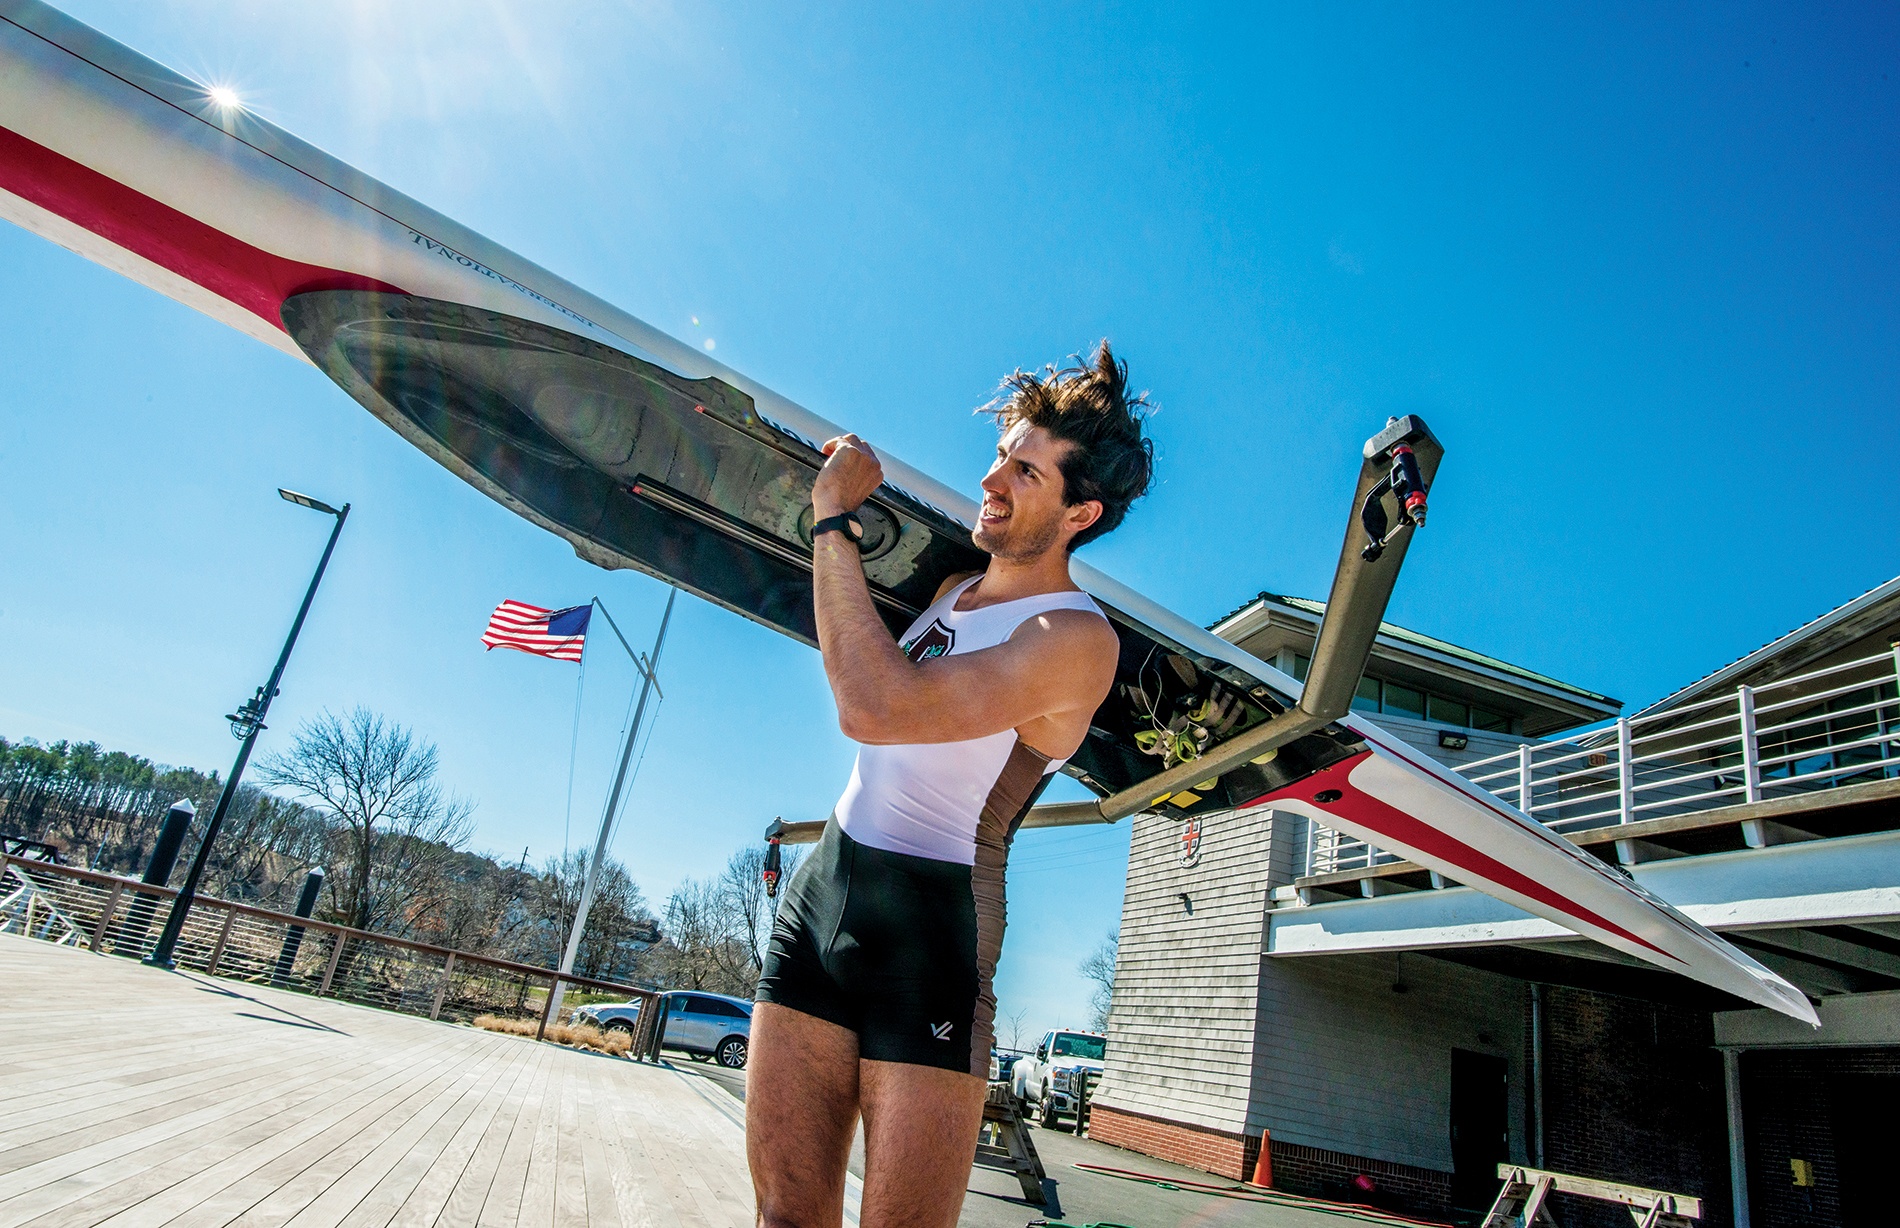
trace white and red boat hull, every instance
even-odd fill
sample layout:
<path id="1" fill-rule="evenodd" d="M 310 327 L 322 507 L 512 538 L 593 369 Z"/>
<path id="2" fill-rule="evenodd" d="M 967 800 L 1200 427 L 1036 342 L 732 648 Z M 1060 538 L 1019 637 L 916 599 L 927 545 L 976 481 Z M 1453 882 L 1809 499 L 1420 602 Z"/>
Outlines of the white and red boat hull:
<path id="1" fill-rule="evenodd" d="M 813 440 L 841 433 L 841 429 L 707 356 L 243 110 L 220 106 L 205 87 L 147 59 L 36 0 L 0 0 L 0 215 L 306 362 L 279 314 L 286 300 L 305 291 L 347 289 L 399 292 L 515 316 L 572 332 L 693 378 L 715 375 L 754 398 L 763 414 Z M 1360 718 L 1339 723 L 1365 740 L 1368 750 L 1262 799 L 1346 831 L 1620 951 L 1795 1017 L 1816 1022 L 1808 999 L 1778 976 L 1580 850 Z M 1298 695 L 1299 683 L 1078 561 L 1073 575 L 1086 590 L 1198 653 L 1233 666 L 1283 694 Z M 971 524 L 972 501 L 894 458 L 885 458 L 890 481 Z"/>

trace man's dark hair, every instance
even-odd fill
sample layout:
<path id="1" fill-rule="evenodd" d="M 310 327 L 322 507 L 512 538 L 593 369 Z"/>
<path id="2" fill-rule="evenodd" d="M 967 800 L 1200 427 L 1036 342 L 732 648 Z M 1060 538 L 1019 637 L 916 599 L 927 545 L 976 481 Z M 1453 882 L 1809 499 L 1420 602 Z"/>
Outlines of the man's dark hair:
<path id="1" fill-rule="evenodd" d="M 1069 542 L 1071 550 L 1110 532 L 1122 522 L 1131 503 L 1147 493 L 1153 477 L 1154 447 L 1142 432 L 1144 413 L 1154 410 L 1145 393 L 1128 393 L 1126 364 L 1115 358 L 1105 338 L 1086 362 L 1076 355 L 1077 365 L 1059 370 L 1052 364 L 1039 373 L 1016 371 L 1002 382 L 997 398 L 981 411 L 992 414 L 1003 432 L 1020 422 L 1041 428 L 1053 438 L 1071 443 L 1060 461 L 1065 503 L 1071 507 L 1094 499 L 1102 504 L 1101 517 Z"/>

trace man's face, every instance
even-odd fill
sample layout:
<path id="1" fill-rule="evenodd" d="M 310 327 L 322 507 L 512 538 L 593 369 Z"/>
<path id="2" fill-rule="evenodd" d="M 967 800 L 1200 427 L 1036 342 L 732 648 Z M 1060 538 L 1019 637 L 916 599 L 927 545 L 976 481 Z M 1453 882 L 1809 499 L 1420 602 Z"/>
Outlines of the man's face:
<path id="1" fill-rule="evenodd" d="M 1082 524 L 1076 524 L 1078 509 L 1067 505 L 1060 461 L 1073 444 L 1055 439 L 1040 428 L 1017 422 L 999 440 L 995 462 L 981 484 L 984 495 L 972 541 L 991 556 L 1026 561 L 1052 549 L 1066 547 L 1067 539 L 1095 518 L 1085 513 Z"/>

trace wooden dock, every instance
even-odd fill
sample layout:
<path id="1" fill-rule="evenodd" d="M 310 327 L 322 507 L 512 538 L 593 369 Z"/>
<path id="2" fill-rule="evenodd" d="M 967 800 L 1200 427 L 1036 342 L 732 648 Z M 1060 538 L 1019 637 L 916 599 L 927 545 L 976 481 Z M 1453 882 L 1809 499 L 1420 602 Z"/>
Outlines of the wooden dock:
<path id="1" fill-rule="evenodd" d="M 136 962 L 0 935 L 0 1227 L 275 1228 L 511 1228 L 515 1225 L 663 1228 L 749 1228 L 754 1219 L 739 1103 L 706 1081 L 674 1071 L 292 993 L 146 968 Z"/>

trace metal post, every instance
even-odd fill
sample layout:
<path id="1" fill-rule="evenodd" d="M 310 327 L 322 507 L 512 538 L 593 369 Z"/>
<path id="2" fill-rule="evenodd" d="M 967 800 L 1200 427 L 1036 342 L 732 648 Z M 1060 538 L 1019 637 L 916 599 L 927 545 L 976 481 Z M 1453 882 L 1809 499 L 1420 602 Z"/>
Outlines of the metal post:
<path id="1" fill-rule="evenodd" d="M 143 885 L 166 887 L 196 811 L 194 804 L 188 799 L 181 799 L 170 807 L 163 821 L 147 866 L 141 878 Z M 134 897 L 115 949 L 120 954 L 136 957 L 148 931 L 150 921 L 156 910 L 159 896 L 139 894 Z"/>
<path id="2" fill-rule="evenodd" d="M 174 867 L 190 824 L 196 814 L 195 805 L 188 799 L 180 799 L 170 807 L 164 819 L 148 865 L 141 881 L 148 885 L 165 886 Z"/>
<path id="3" fill-rule="evenodd" d="M 280 682 L 352 505 L 346 503 L 339 511 L 316 504 L 322 510 L 333 511 L 336 522 L 269 680 L 239 713 L 233 723 L 241 719 L 247 728 L 238 754 L 198 848 L 184 884 L 174 900 L 158 942 L 143 962 L 168 969 L 173 966 L 173 952 L 191 907 L 210 852 L 238 788 L 243 773 Z M 312 501 L 292 499 L 309 507 Z"/>
<path id="4" fill-rule="evenodd" d="M 1896 694 L 1900 697 L 1900 641 L 1896 641 L 1892 646 L 1892 654 L 1894 673 L 1894 680 L 1896 687 Z"/>
<path id="5" fill-rule="evenodd" d="M 1896 688 L 1896 695 L 1900 697 L 1900 641 L 1896 641 L 1891 647 L 1892 661 L 1894 672 L 1894 681 Z M 1900 753 L 1900 743 L 1889 743 L 1886 754 Z M 1892 731 L 1900 726 L 1890 725 L 1883 720 L 1882 725 L 1883 731 Z M 1884 719 L 1884 710 L 1881 714 Z"/>
<path id="6" fill-rule="evenodd" d="M 336 940 L 329 958 L 316 996 L 323 996 L 329 993 L 344 947 L 350 936 L 347 930 L 339 930 L 335 936 Z"/>
<path id="7" fill-rule="evenodd" d="M 1743 684 L 1738 690 L 1741 748 L 1744 776 L 1745 801 L 1751 803 L 1761 800 L 1762 793 L 1759 750 L 1754 695 L 1754 688 Z"/>
<path id="8" fill-rule="evenodd" d="M 116 910 L 123 891 L 123 883 L 115 882 L 91 937 L 90 948 L 95 953 L 100 951 L 104 939 Z"/>
<path id="9" fill-rule="evenodd" d="M 552 980 L 540 1019 L 536 1035 L 537 1042 L 543 1040 L 552 1015 L 557 1010 L 564 986 L 562 979 L 557 975 Z"/>
<path id="10" fill-rule="evenodd" d="M 1619 718 L 1617 722 L 1619 809 L 1619 823 L 1628 823 L 1633 821 L 1634 766 L 1632 762 L 1630 729 L 1628 718 Z"/>
<path id="11" fill-rule="evenodd" d="M 1746 1156 L 1743 1129 L 1743 1111 L 1739 1062 L 1740 1051 L 1726 1048 L 1722 1052 L 1725 1093 L 1733 1223 L 1736 1228 L 1751 1228 L 1748 1198 Z"/>
<path id="12" fill-rule="evenodd" d="M 456 952 L 450 952 L 445 961 L 445 966 L 434 997 L 429 1017 L 433 1021 L 439 1018 L 446 994 L 454 973 L 457 957 Z"/>
<path id="13" fill-rule="evenodd" d="M 272 984 L 281 986 L 287 983 L 305 934 L 305 928 L 301 926 L 289 926 L 273 973 Z M 324 870 L 319 866 L 308 872 L 295 909 L 295 916 L 302 918 L 310 917 L 324 881 Z"/>
<path id="14" fill-rule="evenodd" d="M 225 920 L 212 949 L 205 971 L 207 975 L 215 975 L 237 915 L 236 909 L 227 906 Z"/>
<path id="15" fill-rule="evenodd" d="M 1530 987 L 1532 1058 L 1532 1111 L 1534 1126 L 1532 1135 L 1533 1165 L 1541 1169 L 1545 1166 L 1546 1132 L 1545 1099 L 1543 996 L 1541 985 L 1533 982 Z"/>
<path id="16" fill-rule="evenodd" d="M 630 1056 L 636 1060 L 645 1060 L 649 1047 L 649 1037 L 652 1030 L 654 1009 L 657 998 L 651 994 L 643 997 L 640 1012 L 637 1017 L 634 1043 L 630 1050 Z"/>
<path id="17" fill-rule="evenodd" d="M 1533 786 L 1533 755 L 1531 743 L 1525 742 L 1518 746 L 1518 808 L 1528 817 L 1532 817 L 1531 810 L 1534 801 Z"/>
<path id="18" fill-rule="evenodd" d="M 646 1038 L 648 1060 L 657 1063 L 660 1059 L 667 1024 L 666 1013 L 667 997 L 662 994 L 656 994 L 651 998 L 653 1021 Z"/>
<path id="19" fill-rule="evenodd" d="M 651 690 L 678 592 L 671 589 L 652 653 L 643 670 L 644 678 L 640 695 L 627 735 L 616 775 L 605 806 L 593 858 L 589 862 L 574 920 L 559 969 L 562 977 L 572 972 L 596 890 L 599 871 L 607 854 L 614 820 Z M 557 1017 L 565 987 L 558 976 L 550 990 L 549 1009 L 543 1018 Z"/>

